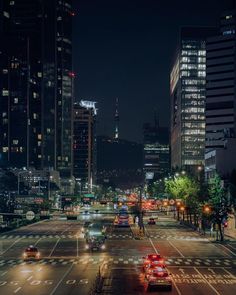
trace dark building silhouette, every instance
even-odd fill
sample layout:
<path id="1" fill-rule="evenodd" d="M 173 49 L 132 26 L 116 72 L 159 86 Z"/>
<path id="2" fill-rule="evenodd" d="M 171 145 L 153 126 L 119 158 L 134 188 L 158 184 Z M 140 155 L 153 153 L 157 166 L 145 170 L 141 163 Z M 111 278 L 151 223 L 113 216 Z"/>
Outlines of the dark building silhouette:
<path id="1" fill-rule="evenodd" d="M 73 13 L 70 0 L 36 0 L 32 1 L 24 0 L 7 1 L 0 0 L 0 34 L 1 38 L 0 51 L 0 143 L 1 165 L 16 167 L 33 167 L 37 169 L 51 168 L 58 170 L 63 177 L 70 177 L 72 172 L 72 119 L 73 97 L 73 82 L 74 74 L 72 70 L 72 42 L 71 38 Z"/>
<path id="2" fill-rule="evenodd" d="M 207 39 L 207 44 L 206 48 L 207 52 L 206 59 L 207 64 L 206 95 L 206 149 L 224 148 L 224 139 L 236 136 L 236 91 L 235 87 L 236 69 L 236 11 L 235 10 L 226 11 L 221 15 L 220 24 L 220 29 L 217 35 Z"/>
<path id="3" fill-rule="evenodd" d="M 73 174 L 76 179 L 84 190 L 85 186 L 89 187 L 95 182 L 96 172 L 96 112 L 95 103 L 86 101 L 82 101 L 79 103 L 74 103 L 74 116 L 73 120 L 74 124 L 73 139 Z"/>
<path id="4" fill-rule="evenodd" d="M 143 129 L 143 169 L 145 178 L 149 181 L 153 181 L 167 176 L 170 171 L 170 156 L 169 135 L 169 131 L 167 127 L 160 127 L 157 119 L 155 117 L 155 124 L 153 125 L 149 123 L 144 124 Z"/>

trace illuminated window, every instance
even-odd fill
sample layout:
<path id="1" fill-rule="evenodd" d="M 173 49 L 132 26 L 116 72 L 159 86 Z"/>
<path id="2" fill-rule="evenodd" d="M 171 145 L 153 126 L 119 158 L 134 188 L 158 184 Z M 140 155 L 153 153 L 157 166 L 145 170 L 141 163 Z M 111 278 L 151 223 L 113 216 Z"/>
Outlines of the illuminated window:
<path id="1" fill-rule="evenodd" d="M 18 102 L 18 98 L 14 98 L 14 103 L 17 104 Z"/>
<path id="2" fill-rule="evenodd" d="M 5 112 L 3 112 L 2 115 L 3 118 L 7 116 L 7 113 Z"/>
<path id="3" fill-rule="evenodd" d="M 13 142 L 14 145 L 16 145 L 20 142 L 18 140 L 14 139 Z"/>
<path id="4" fill-rule="evenodd" d="M 7 74 L 8 73 L 8 69 L 4 69 L 2 70 L 3 74 Z"/>
<path id="5" fill-rule="evenodd" d="M 226 15 L 225 18 L 227 19 L 231 19 L 232 17 L 232 15 Z"/>
<path id="6" fill-rule="evenodd" d="M 3 153 L 9 152 L 8 151 L 8 147 L 3 147 L 2 149 Z"/>
<path id="7" fill-rule="evenodd" d="M 38 145 L 40 148 L 41 144 L 41 141 L 38 141 Z"/>
<path id="8" fill-rule="evenodd" d="M 9 91 L 7 90 L 2 90 L 2 96 L 9 96 Z"/>
<path id="9" fill-rule="evenodd" d="M 35 113 L 33 113 L 33 119 L 37 119 L 37 114 Z"/>
<path id="10" fill-rule="evenodd" d="M 10 3 L 9 3 L 11 6 L 15 4 L 15 1 L 10 1 Z"/>
<path id="11" fill-rule="evenodd" d="M 204 50 L 199 50 L 198 53 L 199 56 L 206 56 L 206 51 Z"/>
<path id="12" fill-rule="evenodd" d="M 37 75 L 40 79 L 42 76 L 42 72 L 38 72 Z"/>
<path id="13" fill-rule="evenodd" d="M 3 10 L 3 14 L 6 18 L 10 18 L 10 16 L 8 12 L 4 11 Z"/>
<path id="14" fill-rule="evenodd" d="M 38 154 L 38 157 L 39 159 L 42 158 L 41 154 Z"/>
<path id="15" fill-rule="evenodd" d="M 38 139 L 41 140 L 42 139 L 42 135 L 40 134 L 38 134 Z"/>
<path id="16" fill-rule="evenodd" d="M 206 77 L 206 72 L 204 71 L 198 71 L 198 76 L 201 77 Z"/>

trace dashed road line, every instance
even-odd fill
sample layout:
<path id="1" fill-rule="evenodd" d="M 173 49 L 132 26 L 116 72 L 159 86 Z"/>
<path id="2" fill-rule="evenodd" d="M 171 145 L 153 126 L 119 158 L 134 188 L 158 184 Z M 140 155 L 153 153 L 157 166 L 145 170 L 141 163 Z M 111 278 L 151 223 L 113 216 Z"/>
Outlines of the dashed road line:
<path id="1" fill-rule="evenodd" d="M 71 264 L 68 269 L 64 274 L 57 284 L 54 288 L 50 294 L 51 295 L 55 294 L 55 293 L 57 289 L 65 278 L 70 272 L 74 266 L 74 264 Z"/>
<path id="2" fill-rule="evenodd" d="M 168 240 L 169 244 L 179 253 L 182 258 L 184 258 L 185 257 L 173 243 Z"/>
<path id="3" fill-rule="evenodd" d="M 58 239 L 50 253 L 48 257 L 52 257 L 51 256 L 55 249 L 60 240 L 60 238 L 58 238 Z"/>

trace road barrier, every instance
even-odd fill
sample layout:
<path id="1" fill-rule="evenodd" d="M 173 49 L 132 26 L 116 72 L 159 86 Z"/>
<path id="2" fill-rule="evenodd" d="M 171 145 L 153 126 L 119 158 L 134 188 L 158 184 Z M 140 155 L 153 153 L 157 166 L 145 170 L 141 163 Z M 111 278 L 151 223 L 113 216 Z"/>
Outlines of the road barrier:
<path id="1" fill-rule="evenodd" d="M 95 280 L 89 292 L 89 295 L 93 295 L 100 294 L 102 291 L 103 284 L 105 273 L 107 269 L 107 263 L 105 262 L 103 262 L 99 267 Z"/>

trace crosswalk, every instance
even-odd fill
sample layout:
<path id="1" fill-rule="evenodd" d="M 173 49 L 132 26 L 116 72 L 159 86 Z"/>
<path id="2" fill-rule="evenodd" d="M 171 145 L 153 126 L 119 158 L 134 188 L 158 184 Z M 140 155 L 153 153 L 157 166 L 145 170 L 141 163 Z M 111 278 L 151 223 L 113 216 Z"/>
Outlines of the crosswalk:
<path id="1" fill-rule="evenodd" d="M 45 239 L 71 239 L 84 238 L 84 235 L 82 234 L 72 234 L 50 235 L 40 234 L 42 235 L 33 234 L 35 235 L 4 235 L 0 236 L 0 240 L 4 240 L 9 239 L 9 240 L 14 239 L 40 239 L 38 238 Z M 107 238 L 112 239 L 133 239 L 133 238 L 132 234 L 109 234 L 108 233 Z"/>
<path id="2" fill-rule="evenodd" d="M 2 235 L 0 236 L 0 240 L 11 239 L 40 239 L 38 238 L 45 239 L 72 239 L 83 238 L 83 235 L 71 234 L 60 234 L 56 235 L 40 234 L 26 235 L 28 234 L 18 235 Z M 169 240 L 178 240 L 199 241 L 208 241 L 208 239 L 204 237 L 198 236 L 182 235 L 184 236 L 176 235 L 169 235 L 161 234 L 163 235 L 155 234 L 148 234 L 146 237 L 154 239 Z M 134 236 L 131 234 L 116 234 L 112 233 L 107 235 L 108 240 L 109 239 L 134 239 Z"/>
<path id="3" fill-rule="evenodd" d="M 39 260 L 25 261 L 21 259 L 0 259 L 0 266 L 32 265 L 62 265 L 75 264 L 75 265 L 79 264 L 88 265 L 86 264 L 95 265 L 103 263 L 117 265 L 131 265 L 142 266 L 142 258 L 133 256 L 127 257 L 129 256 L 111 257 L 110 258 L 104 257 L 96 257 L 84 256 L 76 258 L 43 258 Z M 236 259 L 220 258 L 178 258 L 172 257 L 165 260 L 167 266 L 175 266 L 179 267 L 183 266 L 188 267 L 186 266 L 193 267 L 236 267 Z"/>

